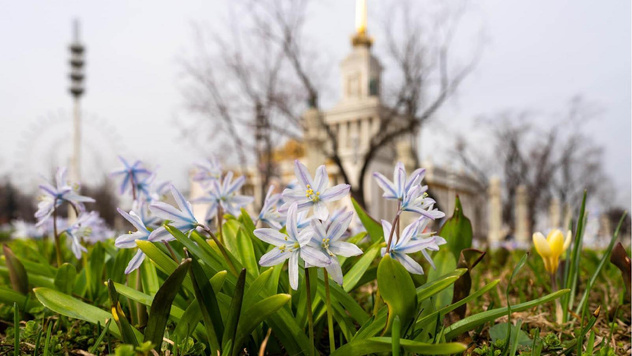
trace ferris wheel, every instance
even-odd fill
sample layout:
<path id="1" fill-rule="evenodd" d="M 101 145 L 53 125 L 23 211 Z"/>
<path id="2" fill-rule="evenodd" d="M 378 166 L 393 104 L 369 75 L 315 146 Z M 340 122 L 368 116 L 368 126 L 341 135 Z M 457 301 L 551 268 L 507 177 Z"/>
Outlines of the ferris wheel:
<path id="1" fill-rule="evenodd" d="M 68 166 L 73 149 L 72 134 L 73 117 L 69 111 L 58 110 L 42 116 L 34 120 L 21 134 L 17 143 L 13 175 L 13 181 L 21 188 L 27 191 L 34 191 L 44 178 L 50 179 L 57 167 Z M 126 151 L 123 140 L 114 126 L 103 117 L 84 111 L 82 115 L 81 166 L 82 185 L 97 185 L 102 184 L 108 173 L 118 164 L 117 154 Z"/>

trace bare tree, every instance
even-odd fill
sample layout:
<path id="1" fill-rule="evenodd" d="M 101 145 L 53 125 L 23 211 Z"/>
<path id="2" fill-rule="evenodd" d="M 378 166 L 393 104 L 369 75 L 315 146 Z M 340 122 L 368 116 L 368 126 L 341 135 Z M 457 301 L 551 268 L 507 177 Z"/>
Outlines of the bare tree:
<path id="1" fill-rule="evenodd" d="M 251 114 L 251 122 L 261 115 L 266 119 L 260 121 L 266 128 L 263 137 L 297 137 L 294 130 L 287 131 L 288 126 L 294 129 L 302 128 L 302 113 L 306 107 L 321 110 L 320 103 L 324 85 L 316 51 L 305 32 L 305 21 L 309 2 L 305 0 L 244 1 L 247 17 L 241 19 L 247 30 L 265 49 L 251 51 L 240 45 L 239 29 L 232 32 L 235 40 L 230 43 L 216 39 L 212 42 L 220 54 L 221 60 L 212 62 L 207 56 L 205 64 L 186 62 L 185 69 L 201 88 L 189 94 L 187 98 L 191 108 L 220 120 L 233 139 L 242 136 L 235 127 L 238 122 L 245 123 L 234 112 L 240 107 Z M 385 52 L 393 64 L 394 80 L 384 102 L 378 133 L 371 138 L 367 150 L 362 153 L 358 186 L 352 186 L 352 195 L 364 205 L 364 178 L 378 153 L 404 136 L 417 134 L 421 125 L 434 117 L 476 65 L 479 54 L 478 50 L 464 65 L 458 66 L 449 62 L 451 45 L 463 11 L 447 11 L 429 25 L 421 24 L 410 2 L 403 1 L 392 9 L 384 22 Z M 326 152 L 327 158 L 336 165 L 343 180 L 350 183 L 349 174 L 340 156 L 336 132 L 320 115 L 320 125 L 328 139 Z M 237 87 L 230 98 L 226 88 L 220 89 L 219 83 L 232 86 L 216 75 L 218 63 Z M 246 152 L 247 143 L 237 140 L 236 144 L 240 152 Z M 268 56 L 272 59 L 261 64 L 261 56 Z M 284 77 L 282 73 L 291 73 L 292 77 Z M 278 124 L 276 120 L 284 120 L 285 124 Z M 281 92 L 280 87 L 291 89 Z"/>
<path id="2" fill-rule="evenodd" d="M 519 185 L 527 186 L 528 195 L 529 223 L 534 227 L 541 212 L 546 212 L 552 198 L 557 198 L 563 205 L 577 206 L 585 189 L 595 196 L 607 192 L 608 180 L 603 171 L 601 165 L 603 149 L 583 133 L 584 124 L 598 113 L 577 95 L 570 101 L 567 112 L 551 120 L 553 124 L 546 127 L 536 124 L 542 121 L 543 113 L 506 111 L 487 119 L 486 126 L 494 146 L 491 157 L 472 156 L 471 149 L 472 145 L 460 138 L 453 153 L 478 180 L 482 188 L 486 188 L 490 173 L 500 173 L 504 188 L 503 213 L 503 221 L 512 227 L 516 192 Z M 494 162 L 493 167 L 481 169 L 477 162 Z"/>
<path id="3" fill-rule="evenodd" d="M 264 187 L 268 185 L 274 170 L 272 154 L 279 137 L 287 137 L 300 139 L 301 123 L 296 114 L 303 95 L 294 90 L 295 84 L 283 72 L 288 70 L 284 53 L 264 35 L 250 28 L 230 27 L 229 34 L 223 36 L 197 25 L 195 29 L 195 56 L 182 60 L 181 63 L 187 79 L 183 93 L 189 110 L 211 120 L 214 126 L 208 139 L 220 140 L 224 147 L 228 146 L 232 150 L 222 150 L 221 155 L 224 157 L 232 151 L 236 154 L 244 172 L 253 157 Z"/>

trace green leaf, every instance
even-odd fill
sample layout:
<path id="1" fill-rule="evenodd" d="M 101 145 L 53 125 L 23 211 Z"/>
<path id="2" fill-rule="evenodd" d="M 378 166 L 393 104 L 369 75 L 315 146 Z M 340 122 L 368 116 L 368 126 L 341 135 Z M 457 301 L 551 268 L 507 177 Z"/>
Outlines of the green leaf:
<path id="1" fill-rule="evenodd" d="M 592 276 L 589 281 L 585 288 L 584 293 L 575 311 L 577 315 L 583 316 L 584 310 L 587 304 L 589 294 L 597 279 L 599 274 L 605 265 L 609 258 L 611 254 L 615 244 L 618 238 L 619 232 L 627 214 L 627 212 L 624 212 L 614 233 L 609 244 L 602 257 L 598 265 L 595 269 Z"/>
<path id="2" fill-rule="evenodd" d="M 273 268 L 269 268 L 261 273 L 250 285 L 247 290 L 244 297 L 243 304 L 244 308 L 248 308 L 256 303 L 261 298 L 259 294 L 269 283 L 269 282 L 274 270 Z"/>
<path id="3" fill-rule="evenodd" d="M 441 249 L 433 258 L 434 262 L 437 267 L 437 270 L 430 268 L 428 272 L 428 282 L 432 282 L 444 275 L 455 270 L 457 266 L 455 256 L 447 249 Z M 453 288 L 450 287 L 438 293 L 434 301 L 435 307 L 437 309 L 443 308 L 445 306 L 450 304 L 453 298 Z"/>
<path id="4" fill-rule="evenodd" d="M 206 275 L 197 261 L 192 259 L 190 274 L 192 278 L 195 294 L 199 304 L 202 316 L 211 348 L 213 353 L 220 349 L 220 342 L 223 338 L 224 326 L 217 301 L 217 297 Z"/>
<path id="5" fill-rule="evenodd" d="M 106 319 L 106 323 L 104 327 L 96 341 L 95 341 L 93 346 L 87 351 L 91 354 L 96 354 L 99 346 L 102 341 L 107 333 L 109 329 L 111 322 L 112 319 Z"/>
<path id="6" fill-rule="evenodd" d="M 445 337 L 447 341 L 457 336 L 466 331 L 472 330 L 478 326 L 508 314 L 508 308 L 504 307 L 490 310 L 475 314 L 456 322 L 445 329 Z M 563 289 L 534 300 L 514 305 L 511 306 L 511 312 L 518 312 L 526 310 L 534 307 L 554 300 L 568 294 L 571 290 L 567 289 Z"/>
<path id="7" fill-rule="evenodd" d="M 152 295 L 156 294 L 160 287 L 160 282 L 157 274 L 155 265 L 151 263 L 142 263 L 139 270 L 140 270 L 142 286 L 143 289 L 147 294 Z"/>
<path id="8" fill-rule="evenodd" d="M 428 282 L 421 286 L 416 289 L 417 297 L 418 301 L 422 301 L 427 299 L 433 296 L 454 284 L 467 270 L 460 268 L 448 273 L 442 275 L 437 277 L 433 280 Z"/>
<path id="9" fill-rule="evenodd" d="M 221 291 L 227 276 L 227 271 L 223 270 L 225 271 L 220 271 L 216 273 L 212 278 L 211 276 L 210 282 L 213 289 L 213 290 L 218 292 Z"/>
<path id="10" fill-rule="evenodd" d="M 344 345 L 331 354 L 333 356 L 354 356 L 388 352 L 392 351 L 392 339 L 389 337 L 373 337 L 364 340 L 354 341 Z M 404 339 L 400 339 L 400 346 L 409 352 L 426 355 L 448 355 L 461 353 L 467 349 L 466 345 L 459 343 L 448 343 L 430 344 Z"/>
<path id="11" fill-rule="evenodd" d="M 108 279 L 107 283 L 108 291 L 111 303 L 111 311 L 112 315 L 118 326 L 121 333 L 122 338 L 125 343 L 131 344 L 138 347 L 139 341 L 138 343 L 139 338 L 134 331 L 136 330 L 130 325 L 129 321 L 126 316 L 122 309 L 121 305 L 118 299 L 118 293 L 114 286 L 114 282 Z"/>
<path id="12" fill-rule="evenodd" d="M 265 251 L 266 247 L 263 241 L 259 239 L 254 235 L 254 231 L 256 227 L 252 219 L 246 210 L 243 207 L 241 210 L 241 215 L 239 216 L 239 220 L 245 228 L 245 230 L 248 234 L 252 241 L 253 245 L 257 252 L 256 259 L 258 260 Z"/>
<path id="13" fill-rule="evenodd" d="M 360 324 L 364 324 L 368 320 L 369 316 L 366 312 L 350 294 L 344 291 L 344 289 L 336 283 L 330 283 L 331 301 L 340 303 L 351 317 Z M 324 274 L 322 268 L 318 272 L 318 279 L 323 286 L 324 284 Z M 315 287 L 311 289 L 316 291 L 320 294 L 322 291 L 323 300 L 325 299 L 324 288 L 317 288 Z"/>
<path id="14" fill-rule="evenodd" d="M 75 298 L 52 289 L 42 287 L 34 289 L 35 296 L 45 307 L 55 312 L 63 315 L 67 317 L 86 321 L 96 325 L 98 323 L 105 323 L 107 319 L 112 318 L 111 314 L 95 306 L 83 302 Z M 120 337 L 119 328 L 111 328 L 109 329 L 115 336 Z"/>
<path id="15" fill-rule="evenodd" d="M 199 235 L 196 231 L 193 231 L 189 237 L 185 235 L 179 230 L 168 225 L 164 227 L 170 232 L 174 238 L 188 249 L 190 253 L 191 253 L 197 257 L 207 266 L 216 273 L 222 270 L 226 270 L 227 268 L 223 266 L 223 258 L 218 254 L 216 254 L 208 244 L 207 240 Z"/>
<path id="16" fill-rule="evenodd" d="M 89 294 L 92 298 L 96 300 L 99 295 L 100 290 L 102 285 L 103 273 L 105 262 L 105 251 L 103 247 L 101 242 L 97 242 L 92 249 L 89 255 L 88 259 L 88 263 L 86 266 L 86 272 L 87 282 Z"/>
<path id="17" fill-rule="evenodd" d="M 495 287 L 501 281 L 497 279 L 493 281 L 487 285 L 464 298 L 460 300 L 430 314 L 420 319 L 415 325 L 416 329 L 422 328 L 433 321 L 437 321 L 437 315 L 445 316 L 451 311 L 456 309 L 460 306 L 465 304 L 470 301 L 474 300 L 487 292 Z"/>
<path id="18" fill-rule="evenodd" d="M 156 351 L 160 351 L 163 337 L 167 322 L 169 317 L 171 306 L 188 272 L 191 259 L 185 259 L 179 266 L 164 282 L 157 292 L 151 305 L 148 322 L 145 331 L 144 342 L 150 341 L 153 344 Z"/>
<path id="19" fill-rule="evenodd" d="M 251 238 L 247 234 L 241 224 L 237 220 L 231 219 L 224 224 L 223 235 L 224 233 L 224 243 L 229 252 L 237 258 L 240 262 L 247 270 L 250 275 L 256 278 L 259 274 L 259 268 Z"/>
<path id="20" fill-rule="evenodd" d="M 354 198 L 351 198 L 353 206 L 357 214 L 363 225 L 367 231 L 371 239 L 372 243 L 381 242 L 383 241 L 383 230 L 381 224 L 377 221 L 368 215 L 364 208 L 360 206 Z"/>
<path id="21" fill-rule="evenodd" d="M 528 335 L 524 331 L 520 329 L 516 326 L 512 324 L 506 322 L 504 323 L 496 324 L 489 329 L 489 334 L 493 344 L 498 340 L 504 340 L 509 332 L 511 333 L 511 337 L 518 345 L 527 346 L 531 345 L 532 341 Z M 511 331 L 508 330 L 508 325 L 511 325 Z"/>
<path id="22" fill-rule="evenodd" d="M 126 276 L 124 272 L 129 262 L 134 254 L 134 249 L 120 249 L 116 252 L 116 256 L 113 263 L 112 268 L 108 275 L 114 282 L 121 283 L 125 281 L 125 276 Z"/>
<path id="23" fill-rule="evenodd" d="M 572 310 L 573 304 L 575 299 L 580 266 L 581 253 L 584 228 L 587 217 L 585 211 L 587 195 L 587 191 L 585 190 L 583 195 L 582 202 L 577 221 L 575 236 L 572 242 L 572 251 L 569 263 L 570 263 L 570 269 L 568 273 L 568 277 L 565 281 L 564 286 L 571 289 L 571 291 L 569 295 L 562 304 L 567 308 L 567 311 Z"/>
<path id="24" fill-rule="evenodd" d="M 382 259 L 378 267 L 377 278 L 378 288 L 380 295 L 388 307 L 389 314 L 385 330 L 385 333 L 389 333 L 395 316 L 399 316 L 403 330 L 412 322 L 416 312 L 417 303 L 416 290 L 412 279 L 404 267 L 398 262 L 394 260 L 387 254 Z"/>
<path id="25" fill-rule="evenodd" d="M 137 240 L 136 243 L 139 248 L 143 251 L 150 260 L 154 262 L 159 269 L 167 274 L 171 274 L 175 271 L 178 266 L 178 264 L 164 253 L 157 247 L 152 242 L 148 241 Z M 191 279 L 188 277 L 186 277 L 182 285 L 189 291 L 193 292 L 193 285 Z"/>
<path id="26" fill-rule="evenodd" d="M 118 283 L 114 282 L 114 286 L 119 294 L 124 296 L 136 302 L 138 302 L 146 306 L 151 306 L 154 300 L 154 297 L 130 287 L 123 284 Z M 170 313 L 175 319 L 180 319 L 184 312 L 182 309 L 175 305 L 172 305 Z"/>
<path id="27" fill-rule="evenodd" d="M 13 289 L 18 292 L 24 295 L 29 294 L 29 287 L 28 276 L 24 267 L 24 266 L 15 255 L 11 249 L 5 244 L 3 244 L 3 249 L 6 261 L 6 265 L 8 269 L 9 273 L 9 278 Z"/>
<path id="28" fill-rule="evenodd" d="M 455 259 L 458 259 L 460 254 L 461 250 L 472 247 L 472 240 L 473 234 L 471 222 L 464 214 L 459 196 L 457 194 L 455 204 L 455 208 L 453 214 L 443 225 L 438 235 L 444 238 L 447 242 L 447 250 L 451 251 Z"/>
<path id="29" fill-rule="evenodd" d="M 276 294 L 276 295 L 266 298 L 256 303 L 244 311 L 237 329 L 233 351 L 233 355 L 237 355 L 240 348 L 252 331 L 259 325 L 269 317 L 276 314 L 291 298 L 289 294 Z"/>
<path id="30" fill-rule="evenodd" d="M 56 276 L 54 282 L 57 289 L 62 292 L 66 294 L 71 294 L 74 288 L 76 276 L 77 275 L 76 268 L 68 263 L 64 263 L 61 267 L 58 268 Z"/>
<path id="31" fill-rule="evenodd" d="M 175 329 L 174 334 L 178 337 L 174 340 L 185 340 L 196 327 L 201 319 L 201 313 L 199 305 L 197 300 L 193 300 L 186 309 L 177 323 Z"/>
<path id="32" fill-rule="evenodd" d="M 240 318 L 244 293 L 246 277 L 246 269 L 242 269 L 238 278 L 233 297 L 229 309 L 222 341 L 222 349 L 226 355 L 230 355 L 232 351 L 230 347 L 233 343 Z"/>
<path id="33" fill-rule="evenodd" d="M 362 278 L 373 261 L 378 255 L 382 244 L 381 242 L 377 242 L 368 249 L 363 255 L 344 276 L 343 285 L 343 289 L 348 292 L 354 289 L 357 284 Z"/>
<path id="34" fill-rule="evenodd" d="M 0 286 L 0 303 L 3 303 L 9 305 L 13 304 L 14 302 L 18 304 L 23 311 L 30 312 L 34 308 L 40 307 L 42 305 L 35 299 L 30 298 L 27 294 L 26 296 L 10 288 L 4 286 Z"/>

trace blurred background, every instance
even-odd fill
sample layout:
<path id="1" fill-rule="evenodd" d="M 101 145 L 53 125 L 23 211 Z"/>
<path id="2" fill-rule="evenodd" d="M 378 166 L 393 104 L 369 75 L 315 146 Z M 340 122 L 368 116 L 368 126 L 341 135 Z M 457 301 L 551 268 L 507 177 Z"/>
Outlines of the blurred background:
<path id="1" fill-rule="evenodd" d="M 407 168 L 424 167 L 431 194 L 450 217 L 456 195 L 461 196 L 466 214 L 472 218 L 477 238 L 492 241 L 514 238 L 521 241 L 534 230 L 567 225 L 571 211 L 576 211 L 584 189 L 588 189 L 594 241 L 609 233 L 623 210 L 631 207 L 630 2 L 558 1 L 352 1 L 239 1 L 123 2 L 6 2 L 0 5 L 0 121 L 3 133 L 0 154 L 0 225 L 16 220 L 33 221 L 38 185 L 51 177 L 58 166 L 72 166 L 71 157 L 79 157 L 74 176 L 80 178 L 84 192 L 96 198 L 101 216 L 114 225 L 116 207 L 131 203 L 116 196 L 116 184 L 107 175 L 121 165 L 116 156 L 140 160 L 157 172 L 160 181 L 170 181 L 193 196 L 198 194 L 190 178 L 194 162 L 216 155 L 226 168 L 247 176 L 246 194 L 255 195 L 257 212 L 269 184 L 289 184 L 293 158 L 301 159 L 312 169 L 326 161 L 332 181 L 351 183 L 353 196 L 375 216 L 387 218 L 389 206 L 378 203 L 380 193 L 370 174 L 378 170 L 390 177 L 395 160 L 403 161 Z M 74 145 L 75 119 L 80 122 L 81 144 Z"/>

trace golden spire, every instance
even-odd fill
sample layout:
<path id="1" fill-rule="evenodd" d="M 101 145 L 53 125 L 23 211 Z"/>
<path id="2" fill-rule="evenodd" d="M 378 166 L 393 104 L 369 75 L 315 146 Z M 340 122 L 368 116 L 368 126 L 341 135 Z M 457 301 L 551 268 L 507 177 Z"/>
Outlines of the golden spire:
<path id="1" fill-rule="evenodd" d="M 363 45 L 369 47 L 370 47 L 372 43 L 372 39 L 367 36 L 367 0 L 356 0 L 356 16 L 355 21 L 356 33 L 352 38 L 352 42 L 353 46 Z"/>
<path id="2" fill-rule="evenodd" d="M 356 0 L 356 34 L 366 34 L 367 16 L 366 0 Z"/>

